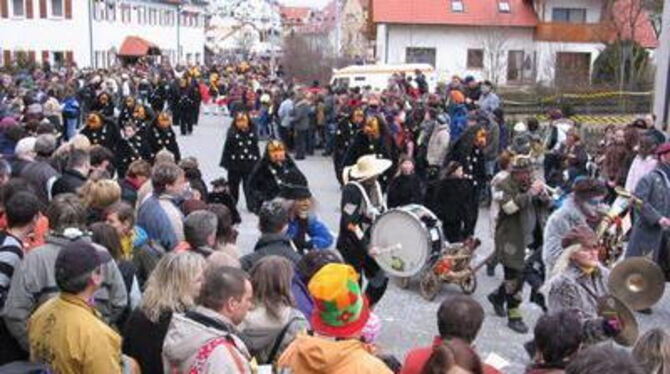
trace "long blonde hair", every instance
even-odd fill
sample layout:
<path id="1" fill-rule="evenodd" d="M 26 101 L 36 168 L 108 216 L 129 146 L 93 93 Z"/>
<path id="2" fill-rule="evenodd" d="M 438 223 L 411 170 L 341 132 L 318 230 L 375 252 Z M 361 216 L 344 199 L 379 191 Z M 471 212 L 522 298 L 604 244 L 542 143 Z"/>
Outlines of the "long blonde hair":
<path id="1" fill-rule="evenodd" d="M 195 304 L 194 300 L 197 295 L 194 284 L 201 275 L 206 263 L 201 255 L 189 252 L 171 253 L 165 254 L 158 263 L 148 279 L 144 293 L 141 308 L 147 318 L 156 324 L 163 312 L 182 312 L 191 307 Z"/>

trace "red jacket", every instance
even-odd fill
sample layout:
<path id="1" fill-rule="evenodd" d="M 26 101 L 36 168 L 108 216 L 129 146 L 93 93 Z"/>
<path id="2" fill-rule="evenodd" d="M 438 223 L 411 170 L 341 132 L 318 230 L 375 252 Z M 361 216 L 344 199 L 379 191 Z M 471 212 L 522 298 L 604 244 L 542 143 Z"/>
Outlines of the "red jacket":
<path id="1" fill-rule="evenodd" d="M 437 345 L 442 344 L 442 337 L 436 336 L 431 346 L 413 349 L 407 355 L 403 366 L 399 374 L 419 374 L 430 357 L 434 347 Z M 501 374 L 501 372 L 494 368 L 484 363 L 483 368 L 484 374 Z"/>

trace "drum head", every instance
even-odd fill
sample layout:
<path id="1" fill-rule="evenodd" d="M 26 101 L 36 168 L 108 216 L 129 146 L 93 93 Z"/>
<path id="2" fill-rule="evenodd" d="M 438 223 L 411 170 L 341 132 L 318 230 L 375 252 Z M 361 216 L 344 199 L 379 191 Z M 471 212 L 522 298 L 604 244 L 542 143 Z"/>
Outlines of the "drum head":
<path id="1" fill-rule="evenodd" d="M 431 248 L 431 235 L 429 231 L 419 218 L 409 210 L 399 209 L 394 209 L 385 213 L 376 220 L 371 230 L 371 246 L 379 248 L 380 252 L 375 258 L 380 267 L 390 275 L 401 277 L 407 277 L 415 275 L 422 269 L 428 258 Z"/>

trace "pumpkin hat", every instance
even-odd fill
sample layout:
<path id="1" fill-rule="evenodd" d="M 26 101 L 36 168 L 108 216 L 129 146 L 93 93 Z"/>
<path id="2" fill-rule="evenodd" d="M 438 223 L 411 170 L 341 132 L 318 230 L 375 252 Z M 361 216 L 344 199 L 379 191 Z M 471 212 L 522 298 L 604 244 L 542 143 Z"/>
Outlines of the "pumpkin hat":
<path id="1" fill-rule="evenodd" d="M 367 301 L 363 295 L 358 281 L 359 277 L 355 270 L 350 265 L 331 263 L 322 267 L 309 282 L 308 289 L 315 302 L 315 306 L 311 318 L 312 327 L 317 332 L 327 336 L 343 338 L 347 338 L 360 333 L 368 321 L 370 314 Z"/>

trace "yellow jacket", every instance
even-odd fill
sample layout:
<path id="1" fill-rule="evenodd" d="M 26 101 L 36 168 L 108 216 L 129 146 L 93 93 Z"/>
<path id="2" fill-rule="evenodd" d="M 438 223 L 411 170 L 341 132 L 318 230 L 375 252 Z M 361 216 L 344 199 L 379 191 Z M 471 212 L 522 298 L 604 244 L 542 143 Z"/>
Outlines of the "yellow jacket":
<path id="1" fill-rule="evenodd" d="M 62 293 L 58 297 L 52 298 L 37 309 L 31 317 L 28 324 L 28 333 L 32 361 L 42 362 L 50 366 L 53 371 L 60 374 L 89 373 L 111 374 L 116 373 L 121 373 L 121 337 L 102 321 L 97 311 L 80 298 L 72 294 Z"/>

